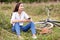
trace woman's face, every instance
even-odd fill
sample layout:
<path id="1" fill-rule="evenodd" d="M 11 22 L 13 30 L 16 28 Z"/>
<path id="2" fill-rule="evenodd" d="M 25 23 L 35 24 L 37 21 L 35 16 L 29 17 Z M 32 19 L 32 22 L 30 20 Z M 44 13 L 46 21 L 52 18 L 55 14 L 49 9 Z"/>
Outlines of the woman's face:
<path id="1" fill-rule="evenodd" d="M 21 11 L 25 10 L 24 9 L 23 3 L 22 5 L 21 3 L 18 10 Z"/>

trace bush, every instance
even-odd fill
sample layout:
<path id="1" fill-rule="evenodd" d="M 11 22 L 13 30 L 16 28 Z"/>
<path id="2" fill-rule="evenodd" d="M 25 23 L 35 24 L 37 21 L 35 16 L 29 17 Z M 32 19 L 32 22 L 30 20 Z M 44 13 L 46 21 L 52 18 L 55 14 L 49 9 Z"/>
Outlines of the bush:
<path id="1" fill-rule="evenodd" d="M 5 29 L 10 29 L 11 27 L 10 20 L 10 16 L 6 15 L 1 12 L 0 13 L 0 27 L 4 28 Z"/>

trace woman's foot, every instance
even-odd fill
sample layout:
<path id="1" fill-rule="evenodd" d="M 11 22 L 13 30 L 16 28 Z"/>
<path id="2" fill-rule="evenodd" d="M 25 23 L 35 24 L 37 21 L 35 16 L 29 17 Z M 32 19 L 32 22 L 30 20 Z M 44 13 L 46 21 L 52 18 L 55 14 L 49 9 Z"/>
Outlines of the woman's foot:
<path id="1" fill-rule="evenodd" d="M 34 33 L 32 37 L 33 39 L 37 39 L 37 37 Z"/>
<path id="2" fill-rule="evenodd" d="M 18 36 L 19 40 L 23 40 L 25 39 L 21 36 Z"/>

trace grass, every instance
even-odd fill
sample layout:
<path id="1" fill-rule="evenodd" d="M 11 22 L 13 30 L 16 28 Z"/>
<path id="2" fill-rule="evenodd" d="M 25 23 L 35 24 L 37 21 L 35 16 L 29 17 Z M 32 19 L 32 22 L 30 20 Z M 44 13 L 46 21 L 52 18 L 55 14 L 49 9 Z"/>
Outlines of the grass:
<path id="1" fill-rule="evenodd" d="M 42 35 L 38 33 L 36 34 L 38 38 L 38 39 L 35 40 L 60 40 L 60 34 L 59 36 L 60 32 L 60 29 L 56 27 L 52 30 L 54 31 L 50 34 Z M 1 38 L 4 40 L 18 40 L 17 36 L 16 35 L 12 33 L 7 31 L 7 30 L 2 29 L 1 32 Z M 23 31 L 21 34 L 25 39 L 26 40 L 34 40 L 31 38 L 31 34 L 29 30 L 28 32 L 24 33 Z M 27 34 L 28 34 L 28 35 L 27 36 Z"/>
<path id="2" fill-rule="evenodd" d="M 50 17 L 52 20 L 56 20 L 60 21 L 60 3 L 36 3 L 38 4 L 34 3 L 32 4 L 24 4 L 25 10 L 29 16 L 33 19 L 34 23 L 36 21 L 42 20 L 47 18 L 46 12 L 45 9 L 46 5 L 50 8 L 52 8 Z M 13 4 L 0 4 L 1 5 L 0 8 L 0 20 L 1 18 L 0 23 L 0 40 L 18 40 L 18 39 L 15 33 L 11 32 L 11 27 L 12 27 L 10 23 L 11 14 L 13 10 L 16 3 L 11 3 Z M 38 38 L 36 40 L 60 40 L 60 28 L 56 26 L 56 28 L 55 26 L 52 30 L 54 31 L 52 33 L 44 35 L 38 33 L 41 32 L 37 30 L 37 34 L 36 34 Z M 25 39 L 26 40 L 33 40 L 35 39 L 32 39 L 32 35 L 30 31 L 30 30 L 27 32 L 23 32 L 22 30 L 21 34 Z"/>

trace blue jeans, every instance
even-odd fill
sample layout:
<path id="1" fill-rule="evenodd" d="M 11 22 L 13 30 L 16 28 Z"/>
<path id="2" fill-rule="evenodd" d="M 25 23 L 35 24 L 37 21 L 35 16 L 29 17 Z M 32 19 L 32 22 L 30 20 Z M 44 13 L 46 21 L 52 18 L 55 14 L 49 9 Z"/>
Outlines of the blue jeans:
<path id="1" fill-rule="evenodd" d="M 25 32 L 29 30 L 30 29 L 32 33 L 32 34 L 36 34 L 35 26 L 33 22 L 29 22 L 29 24 L 27 24 L 27 25 L 23 27 L 24 26 L 19 25 L 19 23 L 14 23 L 16 24 L 12 27 L 12 31 L 15 32 L 16 32 L 16 33 L 19 37 L 20 33 L 20 30 L 23 30 Z"/>

